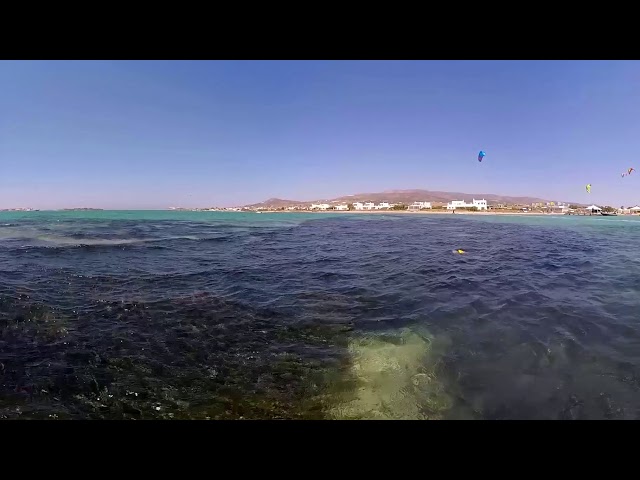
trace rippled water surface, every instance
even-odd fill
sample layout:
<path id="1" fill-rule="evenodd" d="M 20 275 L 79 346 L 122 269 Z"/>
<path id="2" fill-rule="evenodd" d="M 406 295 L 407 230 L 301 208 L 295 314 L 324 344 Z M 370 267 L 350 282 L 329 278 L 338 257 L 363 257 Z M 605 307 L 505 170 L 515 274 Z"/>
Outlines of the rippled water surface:
<path id="1" fill-rule="evenodd" d="M 0 417 L 5 418 L 395 418 L 418 419 L 476 418 L 587 419 L 640 419 L 640 217 L 521 217 L 456 215 L 250 214 L 173 212 L 31 212 L 0 214 Z"/>

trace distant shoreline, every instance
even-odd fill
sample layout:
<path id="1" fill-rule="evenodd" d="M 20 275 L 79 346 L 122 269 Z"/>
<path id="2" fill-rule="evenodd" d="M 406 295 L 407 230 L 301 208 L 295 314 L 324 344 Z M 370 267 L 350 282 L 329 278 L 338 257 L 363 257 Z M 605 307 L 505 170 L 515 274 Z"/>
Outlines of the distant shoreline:
<path id="1" fill-rule="evenodd" d="M 469 211 L 457 210 L 454 215 L 451 210 L 355 210 L 348 211 L 332 210 L 262 210 L 258 211 L 254 210 L 210 210 L 170 209 L 118 210 L 94 209 L 62 209 L 60 210 L 34 210 L 30 211 L 12 210 L 0 210 L 0 213 L 17 214 L 52 213 L 60 213 L 81 212 L 88 213 L 123 212 L 153 212 L 196 213 L 235 213 L 258 214 L 262 213 L 277 214 L 342 214 L 365 215 L 446 215 L 453 216 L 457 215 L 504 216 L 562 216 L 566 214 L 562 213 L 525 212 L 511 211 Z M 632 214 L 618 214 L 618 216 L 639 216 Z"/>
<path id="2" fill-rule="evenodd" d="M 565 215 L 561 213 L 519 212 L 483 211 L 457 211 L 453 214 L 451 210 L 362 210 L 352 210 L 348 211 L 330 210 L 323 210 L 309 211 L 305 210 L 299 211 L 265 210 L 256 213 L 300 213 L 323 214 L 329 213 L 334 214 L 390 214 L 411 215 L 509 215 L 546 216 L 552 216 Z M 250 211 L 245 213 L 255 213 Z"/>

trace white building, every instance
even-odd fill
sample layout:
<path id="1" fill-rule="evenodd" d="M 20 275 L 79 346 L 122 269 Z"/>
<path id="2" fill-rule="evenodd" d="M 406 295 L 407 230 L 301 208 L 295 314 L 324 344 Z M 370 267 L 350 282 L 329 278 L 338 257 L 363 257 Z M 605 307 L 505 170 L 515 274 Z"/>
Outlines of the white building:
<path id="1" fill-rule="evenodd" d="M 375 206 L 375 209 L 388 209 L 391 207 L 389 203 L 387 202 L 380 202 L 379 204 Z"/>
<path id="2" fill-rule="evenodd" d="M 629 209 L 631 213 L 640 213 L 640 206 L 635 206 Z"/>
<path id="3" fill-rule="evenodd" d="M 452 201 L 447 204 L 447 210 L 454 210 L 457 208 L 470 208 L 475 207 L 479 210 L 487 210 L 487 203 L 486 199 L 478 200 L 473 199 L 471 203 L 467 203 L 463 200 L 459 201 Z"/>
<path id="4" fill-rule="evenodd" d="M 601 212 L 602 210 L 601 208 L 595 205 L 591 205 L 591 206 L 586 207 L 586 210 L 591 212 L 594 213 Z"/>
<path id="5" fill-rule="evenodd" d="M 363 206 L 363 209 L 366 210 L 371 210 L 375 209 L 375 204 L 372 202 L 365 202 Z"/>
<path id="6" fill-rule="evenodd" d="M 410 206 L 409 204 L 408 208 L 410 210 L 431 209 L 432 207 L 431 202 L 421 202 L 415 201 L 417 202 L 413 202 Z"/>
<path id="7" fill-rule="evenodd" d="M 331 206 L 328 204 L 312 204 L 310 208 L 312 210 L 326 210 Z"/>
<path id="8" fill-rule="evenodd" d="M 335 210 L 342 211 L 347 211 L 348 209 L 348 205 L 342 204 L 344 205 L 337 205 L 335 206 Z"/>
<path id="9" fill-rule="evenodd" d="M 548 211 L 552 212 L 553 213 L 567 213 L 570 209 L 568 205 L 562 204 L 556 204 L 556 205 L 549 207 L 548 206 Z"/>
<path id="10" fill-rule="evenodd" d="M 364 210 L 364 204 L 360 202 L 355 202 L 354 204 L 353 202 L 354 210 Z"/>

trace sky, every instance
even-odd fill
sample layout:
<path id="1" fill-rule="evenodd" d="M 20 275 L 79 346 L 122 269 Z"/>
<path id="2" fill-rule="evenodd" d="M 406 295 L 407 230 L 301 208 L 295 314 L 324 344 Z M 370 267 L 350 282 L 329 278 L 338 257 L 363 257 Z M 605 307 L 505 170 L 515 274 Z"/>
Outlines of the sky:
<path id="1" fill-rule="evenodd" d="M 318 200 L 356 193 L 403 189 L 417 189 L 541 197 L 546 199 L 620 206 L 640 204 L 640 61 L 555 61 L 0 61 L 0 208 L 30 207 L 39 209 L 81 207 L 124 209 L 243 205 L 274 197 L 297 200 Z M 621 173 L 631 166 L 639 169 L 635 174 L 621 179 Z M 479 149 L 488 154 L 481 164 L 476 160 Z M 593 184 L 590 196 L 584 189 L 587 183 Z"/>

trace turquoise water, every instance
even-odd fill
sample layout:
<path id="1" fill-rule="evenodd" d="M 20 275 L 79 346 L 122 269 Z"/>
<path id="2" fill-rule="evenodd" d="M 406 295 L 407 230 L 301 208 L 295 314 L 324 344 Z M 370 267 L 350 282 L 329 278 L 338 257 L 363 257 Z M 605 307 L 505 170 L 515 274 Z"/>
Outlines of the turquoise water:
<path id="1" fill-rule="evenodd" d="M 233 222 L 238 221 L 261 222 L 267 222 L 285 218 L 291 221 L 298 221 L 313 218 L 319 214 L 303 213 L 269 213 L 237 212 L 204 212 L 182 211 L 149 210 L 143 211 L 138 210 L 127 211 L 96 210 L 98 211 L 51 211 L 17 212 L 0 212 L 0 220 L 32 220 L 36 221 L 63 220 L 88 220 L 99 221 L 122 220 L 157 221 L 169 220 L 198 221 L 214 221 L 223 220 Z"/>
<path id="2" fill-rule="evenodd" d="M 511 418 L 567 419 L 640 418 L 640 217 L 610 217 L 356 214 L 275 214 L 157 211 L 134 212 L 72 211 L 68 212 L 0 212 L 0 416 L 4 418 L 311 418 L 488 419 Z"/>
<path id="3" fill-rule="evenodd" d="M 385 218 L 396 217 L 394 213 L 385 214 L 323 213 L 269 213 L 237 212 L 205 212 L 154 210 L 137 210 L 125 211 L 100 210 L 96 211 L 72 211 L 0 212 L 0 221 L 25 220 L 40 220 L 47 221 L 52 219 L 59 220 L 135 220 L 148 221 L 152 220 L 217 221 L 224 220 L 232 222 L 269 222 L 278 221 L 295 222 L 313 219 L 320 217 L 336 217 L 355 216 L 360 219 L 367 219 L 374 215 Z M 614 217 L 550 215 L 486 215 L 459 215 L 454 219 L 515 224 L 570 227 L 590 226 L 605 227 L 609 225 L 621 225 L 629 223 L 634 224 L 640 222 L 640 215 L 630 215 Z M 424 214 L 402 214 L 403 217 L 416 218 L 424 217 Z"/>

